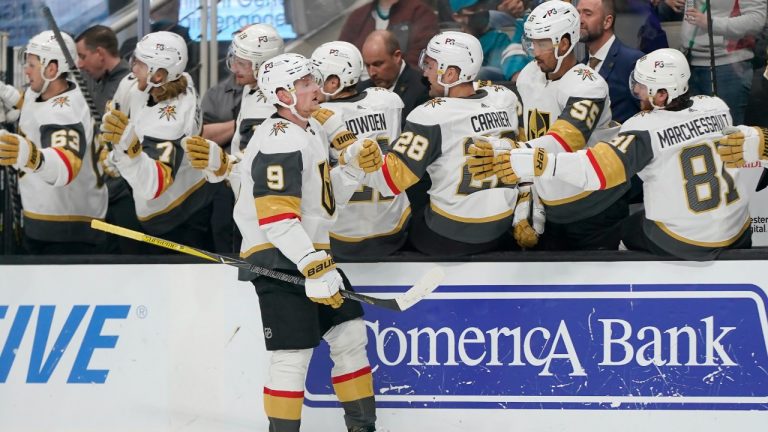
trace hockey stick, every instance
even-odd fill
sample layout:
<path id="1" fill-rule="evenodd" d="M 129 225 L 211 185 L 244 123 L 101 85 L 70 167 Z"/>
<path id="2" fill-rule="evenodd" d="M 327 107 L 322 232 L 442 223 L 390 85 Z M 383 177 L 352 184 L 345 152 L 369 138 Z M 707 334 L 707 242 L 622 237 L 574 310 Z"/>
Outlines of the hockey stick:
<path id="1" fill-rule="evenodd" d="M 98 110 L 96 109 L 95 104 L 75 62 L 70 53 L 62 36 L 61 32 L 49 7 L 45 5 L 42 9 L 46 19 L 53 32 L 57 42 L 64 55 L 66 61 L 69 67 L 70 71 L 74 77 L 85 99 L 97 129 L 101 121 L 101 117 Z"/>
<path id="2" fill-rule="evenodd" d="M 301 286 L 304 286 L 304 278 L 261 267 L 242 260 L 228 257 L 156 237 L 94 219 L 90 222 L 92 228 L 116 235 L 151 244 L 211 261 L 225 264 L 250 271 L 264 276 Z M 444 271 L 439 267 L 435 267 L 429 271 L 414 285 L 407 291 L 392 299 L 383 299 L 341 289 L 340 293 L 345 298 L 396 311 L 403 311 L 411 307 L 432 292 L 444 278 Z"/>

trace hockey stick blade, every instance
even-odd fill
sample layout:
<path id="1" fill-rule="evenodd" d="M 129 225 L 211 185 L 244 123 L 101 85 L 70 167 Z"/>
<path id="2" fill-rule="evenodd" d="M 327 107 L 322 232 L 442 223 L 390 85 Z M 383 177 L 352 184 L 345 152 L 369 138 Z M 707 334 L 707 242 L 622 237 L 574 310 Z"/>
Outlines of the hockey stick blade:
<path id="1" fill-rule="evenodd" d="M 210 261 L 228 265 L 239 268 L 268 277 L 301 286 L 304 286 L 304 278 L 254 265 L 246 261 L 233 258 L 177 243 L 105 222 L 94 218 L 91 222 L 91 228 L 119 236 L 154 245 Z M 444 272 L 441 267 L 436 267 L 431 270 L 406 292 L 394 299 L 384 299 L 370 296 L 342 289 L 339 293 L 345 298 L 396 311 L 405 311 L 434 290 L 444 278 Z"/>

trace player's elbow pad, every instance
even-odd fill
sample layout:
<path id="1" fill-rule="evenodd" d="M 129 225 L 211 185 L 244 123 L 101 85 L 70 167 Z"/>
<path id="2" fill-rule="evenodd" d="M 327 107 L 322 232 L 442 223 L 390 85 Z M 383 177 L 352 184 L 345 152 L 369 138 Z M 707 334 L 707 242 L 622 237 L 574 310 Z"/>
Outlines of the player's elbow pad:
<path id="1" fill-rule="evenodd" d="M 299 218 L 291 218 L 269 223 L 260 226 L 269 241 L 284 255 L 296 265 L 305 256 L 315 250 L 314 245 L 301 224 Z"/>

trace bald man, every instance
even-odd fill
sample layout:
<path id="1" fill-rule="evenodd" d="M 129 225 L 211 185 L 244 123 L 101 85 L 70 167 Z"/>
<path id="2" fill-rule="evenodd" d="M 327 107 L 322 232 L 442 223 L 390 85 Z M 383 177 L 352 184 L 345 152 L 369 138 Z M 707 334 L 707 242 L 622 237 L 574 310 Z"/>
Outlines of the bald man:
<path id="1" fill-rule="evenodd" d="M 367 37 L 363 45 L 362 52 L 364 63 L 370 79 L 358 83 L 358 92 L 373 86 L 388 89 L 399 95 L 405 104 L 402 112 L 402 125 L 413 108 L 429 100 L 428 87 L 423 83 L 420 71 L 413 69 L 405 62 L 397 39 L 394 34 L 386 30 L 376 30 Z"/>

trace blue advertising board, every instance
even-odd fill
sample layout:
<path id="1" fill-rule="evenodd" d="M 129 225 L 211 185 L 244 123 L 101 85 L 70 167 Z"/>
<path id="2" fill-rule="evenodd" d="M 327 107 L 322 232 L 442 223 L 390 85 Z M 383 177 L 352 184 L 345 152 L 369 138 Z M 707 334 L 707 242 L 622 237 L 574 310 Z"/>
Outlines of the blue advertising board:
<path id="1" fill-rule="evenodd" d="M 768 410 L 768 340 L 765 292 L 753 284 L 617 284 L 613 285 L 565 285 L 543 286 L 497 285 L 445 286 L 403 314 L 367 307 L 368 353 L 374 372 L 374 390 L 379 408 L 583 409 Z M 315 352 L 308 377 L 305 404 L 311 407 L 338 407 L 330 381 L 331 360 L 324 342 Z M 390 293 L 407 287 L 364 286 L 359 291 L 369 293 Z"/>

